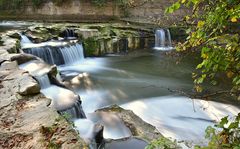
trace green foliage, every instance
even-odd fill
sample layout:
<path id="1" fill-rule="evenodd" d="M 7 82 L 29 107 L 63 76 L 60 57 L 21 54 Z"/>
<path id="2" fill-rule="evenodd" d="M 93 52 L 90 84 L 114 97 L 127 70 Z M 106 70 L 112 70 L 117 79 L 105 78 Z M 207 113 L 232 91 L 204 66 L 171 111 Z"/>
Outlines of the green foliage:
<path id="1" fill-rule="evenodd" d="M 33 7 L 37 8 L 41 6 L 42 4 L 47 2 L 47 0 L 29 0 L 31 1 L 25 0 L 0 0 L 0 8 L 3 10 L 17 10 L 24 7 L 26 5 L 30 2 L 33 4 Z"/>
<path id="2" fill-rule="evenodd" d="M 34 7 L 40 7 L 38 6 L 42 4 L 42 0 L 31 0 L 33 4 Z"/>
<path id="3" fill-rule="evenodd" d="M 196 50 L 197 49 L 201 50 L 201 54 L 202 62 L 196 68 L 200 70 L 200 74 L 193 74 L 193 78 L 195 79 L 196 89 L 198 91 L 202 91 L 201 84 L 206 80 L 210 80 L 213 85 L 218 84 L 215 80 L 216 75 L 224 73 L 227 78 L 231 79 L 233 85 L 232 90 L 235 94 L 239 95 L 240 89 L 240 39 L 239 30 L 240 22 L 239 24 L 240 16 L 240 1 L 236 0 L 221 0 L 217 1 L 207 0 L 179 0 L 166 10 L 167 13 L 171 13 L 178 9 L 182 6 L 194 8 L 192 15 L 184 17 L 187 24 L 193 24 L 188 30 L 189 36 L 186 42 L 178 45 L 177 49 L 180 51 L 192 49 Z"/>
<path id="4" fill-rule="evenodd" d="M 67 0 L 52 0 L 54 4 L 58 6 L 62 6 L 62 5 L 67 2 L 70 3 L 68 2 L 72 0 L 65 1 Z"/>
<path id="5" fill-rule="evenodd" d="M 106 2 L 106 0 L 91 0 L 92 3 L 98 6 L 103 6 Z"/>
<path id="6" fill-rule="evenodd" d="M 91 56 L 95 55 L 96 52 L 99 47 L 99 43 L 94 37 L 90 37 L 86 39 L 84 39 L 84 43 L 85 55 L 87 56 Z"/>
<path id="7" fill-rule="evenodd" d="M 194 148 L 199 149 L 240 149 L 240 125 L 239 127 L 240 121 L 240 114 L 237 115 L 233 121 L 229 120 L 228 117 L 226 117 L 222 118 L 220 122 L 214 128 L 210 126 L 206 129 L 206 138 L 210 140 L 210 141 L 207 147 L 201 147 L 197 146 Z"/>
<path id="8" fill-rule="evenodd" d="M 176 142 L 172 142 L 172 141 L 166 138 L 162 137 L 156 140 L 154 140 L 144 149 L 177 149 L 180 147 L 178 147 Z"/>
<path id="9" fill-rule="evenodd" d="M 21 7 L 24 3 L 24 0 L 0 0 L 0 6 L 1 10 L 12 8 L 13 9 L 17 9 Z"/>

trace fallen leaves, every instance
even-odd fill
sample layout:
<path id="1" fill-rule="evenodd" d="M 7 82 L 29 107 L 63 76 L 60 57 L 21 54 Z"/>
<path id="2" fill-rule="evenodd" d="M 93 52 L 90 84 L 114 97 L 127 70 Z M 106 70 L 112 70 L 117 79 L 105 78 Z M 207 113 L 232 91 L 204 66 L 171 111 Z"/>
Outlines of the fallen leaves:
<path id="1" fill-rule="evenodd" d="M 14 135 L 13 135 L 9 137 L 4 138 L 0 138 L 0 148 L 5 149 L 7 149 L 15 147 L 19 148 L 23 147 L 20 145 L 24 142 L 27 142 L 32 139 L 33 139 L 33 136 L 31 135 L 20 134 L 16 134 Z"/>

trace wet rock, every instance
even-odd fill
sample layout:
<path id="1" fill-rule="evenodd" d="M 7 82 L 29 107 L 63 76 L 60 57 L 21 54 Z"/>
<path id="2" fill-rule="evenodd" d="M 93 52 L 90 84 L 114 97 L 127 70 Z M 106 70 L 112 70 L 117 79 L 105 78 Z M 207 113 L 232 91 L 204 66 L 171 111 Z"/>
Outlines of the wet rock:
<path id="1" fill-rule="evenodd" d="M 58 72 L 57 69 L 57 66 L 56 65 L 52 65 L 50 68 L 50 71 L 47 73 L 51 76 L 57 77 L 56 76 Z"/>
<path id="2" fill-rule="evenodd" d="M 120 117 L 120 118 L 124 123 L 130 130 L 133 136 L 136 136 L 148 141 L 151 141 L 158 138 L 163 137 L 161 133 L 153 126 L 149 124 L 144 121 L 139 117 L 129 110 L 126 110 L 116 105 L 112 105 L 112 106 L 97 110 L 96 112 L 107 112 L 113 114 L 115 114 Z"/>
<path id="3" fill-rule="evenodd" d="M 52 82 L 50 83 L 58 86 L 61 87 L 68 89 L 67 88 L 64 83 L 61 82 L 56 78 L 57 77 L 51 74 L 48 74 L 50 82 Z"/>
<path id="4" fill-rule="evenodd" d="M 149 143 L 139 138 L 134 137 L 130 137 L 128 138 L 121 139 L 115 140 L 106 140 L 106 142 L 103 142 L 105 143 L 101 145 L 100 149 L 145 149 L 145 148 L 148 144 Z"/>
<path id="5" fill-rule="evenodd" d="M 19 33 L 15 32 L 16 33 L 11 33 L 7 35 L 12 38 L 21 39 L 21 35 L 20 37 Z"/>
<path id="6" fill-rule="evenodd" d="M 97 146 L 99 147 L 102 142 L 103 142 L 104 138 L 103 136 L 104 126 L 100 124 L 96 124 L 94 127 L 95 139 Z"/>

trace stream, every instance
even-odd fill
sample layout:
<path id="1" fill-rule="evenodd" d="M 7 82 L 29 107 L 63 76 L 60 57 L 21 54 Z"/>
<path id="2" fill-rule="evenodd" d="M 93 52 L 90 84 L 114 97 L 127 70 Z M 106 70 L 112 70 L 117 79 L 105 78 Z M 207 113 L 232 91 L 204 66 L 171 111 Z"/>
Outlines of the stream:
<path id="1" fill-rule="evenodd" d="M 193 84 L 191 77 L 191 73 L 194 68 L 194 57 L 190 56 L 183 59 L 180 64 L 176 64 L 176 59 L 165 55 L 165 52 L 157 51 L 149 49 L 132 53 L 124 56 L 120 56 L 97 58 L 86 58 L 83 63 L 69 66 L 59 66 L 59 69 L 66 83 L 76 92 L 81 96 L 83 109 L 88 115 L 100 108 L 114 104 L 120 105 L 123 108 L 131 110 L 145 121 L 157 127 L 158 130 L 165 136 L 173 139 L 182 140 L 196 144 L 206 144 L 204 137 L 206 127 L 212 125 L 226 115 L 235 115 L 239 112 L 238 108 L 232 105 L 211 101 L 205 101 L 197 99 L 193 100 L 187 97 L 181 96 L 168 90 L 179 90 L 187 92 L 191 92 Z M 211 85 L 211 91 L 225 89 L 219 86 L 213 87 Z M 227 100 L 232 101 L 228 98 L 223 98 L 223 103 Z M 210 86 L 205 87 L 210 90 Z"/>
<path id="2" fill-rule="evenodd" d="M 101 108 L 116 104 L 126 109 L 131 110 L 145 121 L 153 125 L 166 137 L 180 141 L 185 141 L 191 144 L 205 144 L 208 142 L 204 138 L 206 126 L 213 125 L 226 115 L 234 116 L 239 112 L 239 104 L 231 99 L 231 97 L 219 96 L 208 101 L 197 99 L 191 99 L 180 94 L 176 91 L 182 91 L 188 93 L 192 93 L 193 83 L 192 78 L 192 73 L 196 65 L 199 60 L 192 55 L 185 57 L 178 64 L 178 58 L 167 55 L 167 51 L 162 51 L 151 49 L 141 49 L 125 55 L 108 55 L 101 57 L 84 58 L 82 53 L 77 53 L 81 56 L 81 60 L 74 61 L 76 54 L 72 56 L 68 54 L 67 49 L 62 48 L 59 52 L 66 52 L 67 59 L 64 58 L 65 64 L 57 66 L 58 70 L 65 85 L 72 89 L 72 91 L 81 97 L 83 111 L 85 112 L 87 119 L 76 118 L 73 120 L 77 130 L 81 133 L 81 137 L 89 139 L 93 137 L 93 130 L 94 124 L 100 121 L 104 126 L 104 132 L 103 134 L 105 139 L 118 139 L 130 137 L 131 133 L 127 127 L 121 122 L 119 118 L 114 115 L 106 115 L 96 114 L 95 111 Z M 107 145 L 106 148 L 141 148 L 146 146 L 146 142 L 133 139 L 122 144 L 118 143 Z M 206 89 L 210 92 L 227 89 L 227 86 L 212 86 L 205 84 Z M 55 94 L 56 89 L 52 87 L 48 91 L 50 84 L 41 91 L 47 94 L 51 92 Z M 69 47 L 72 51 L 68 50 L 73 53 L 79 49 L 83 52 L 77 43 L 76 47 Z M 2 30 L 7 30 L 14 27 L 6 24 Z M 24 23 L 19 26 L 27 25 Z M 54 63 L 53 59 L 50 63 Z"/>

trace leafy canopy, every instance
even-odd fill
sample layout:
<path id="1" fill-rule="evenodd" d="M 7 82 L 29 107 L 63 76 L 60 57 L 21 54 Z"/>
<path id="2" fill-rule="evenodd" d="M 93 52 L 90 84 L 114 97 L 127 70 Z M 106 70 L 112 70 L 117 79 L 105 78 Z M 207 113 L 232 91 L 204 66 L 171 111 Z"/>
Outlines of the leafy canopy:
<path id="1" fill-rule="evenodd" d="M 232 80 L 233 87 L 231 91 L 239 96 L 240 88 L 240 24 L 240 0 L 179 0 L 176 2 L 166 10 L 167 13 L 171 13 L 177 10 L 181 7 L 189 7 L 193 10 L 191 15 L 185 16 L 184 20 L 188 25 L 191 24 L 188 30 L 189 36 L 186 42 L 182 43 L 177 46 L 177 50 L 182 51 L 191 49 L 192 50 L 200 49 L 202 61 L 197 67 L 201 74 L 197 74 L 193 73 L 193 77 L 195 80 L 195 89 L 200 92 L 202 91 L 201 85 L 204 80 L 210 80 L 213 85 L 217 84 L 216 75 L 220 74 L 224 74 L 228 78 Z"/>

